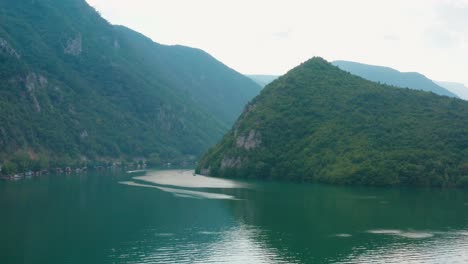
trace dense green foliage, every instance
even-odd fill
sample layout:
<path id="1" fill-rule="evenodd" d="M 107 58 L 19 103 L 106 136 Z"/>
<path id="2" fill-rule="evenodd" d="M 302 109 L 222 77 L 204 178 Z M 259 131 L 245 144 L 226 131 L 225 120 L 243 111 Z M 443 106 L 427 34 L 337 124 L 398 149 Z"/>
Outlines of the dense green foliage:
<path id="1" fill-rule="evenodd" d="M 83 0 L 19 0 L 15 1 L 0 1 L 0 164 L 5 163 L 9 169 L 15 157 L 27 155 L 30 163 L 41 159 L 57 162 L 66 162 L 79 159 L 111 159 L 135 157 L 151 157 L 153 161 L 170 161 L 192 158 L 199 155 L 221 138 L 242 111 L 243 106 L 260 91 L 260 87 L 246 77 L 227 67 L 203 51 L 187 47 L 161 45 L 125 27 L 111 25 Z"/>
<path id="2" fill-rule="evenodd" d="M 438 85 L 420 73 L 412 72 L 404 73 L 391 68 L 364 64 L 348 61 L 335 61 L 331 63 L 341 69 L 371 81 L 378 82 L 399 87 L 432 92 L 436 94 L 452 97 L 457 97 L 455 94 L 444 88 Z"/>
<path id="3" fill-rule="evenodd" d="M 468 102 L 462 100 L 420 91 L 398 88 L 371 82 L 341 70 L 320 58 L 315 58 L 304 63 L 270 84 L 250 103 L 233 128 L 218 145 L 213 148 L 200 160 L 197 171 L 209 175 L 227 177 L 243 177 L 315 181 L 340 184 L 438 186 L 468 185 Z"/>

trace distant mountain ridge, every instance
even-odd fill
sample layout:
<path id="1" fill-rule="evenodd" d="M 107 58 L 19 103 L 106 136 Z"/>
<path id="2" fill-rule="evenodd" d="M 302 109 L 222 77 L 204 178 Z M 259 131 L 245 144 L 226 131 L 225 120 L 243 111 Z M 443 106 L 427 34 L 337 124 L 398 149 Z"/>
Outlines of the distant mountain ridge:
<path id="1" fill-rule="evenodd" d="M 42 0 L 0 1 L 0 112 L 0 163 L 8 161 L 18 164 L 31 164 L 41 159 L 46 163 L 63 164 L 78 160 L 127 159 L 134 157 L 144 157 L 160 163 L 191 158 L 199 155 L 218 140 L 233 123 L 249 100 L 259 93 L 261 87 L 248 78 L 229 68 L 203 51 L 189 47 L 161 45 L 138 33 L 122 26 L 111 25 L 83 0 L 62 0 L 58 1 Z M 22 169 L 32 167 L 24 165 Z"/>
<path id="2" fill-rule="evenodd" d="M 245 75 L 254 81 L 262 87 L 264 87 L 279 77 L 278 75 Z"/>
<path id="3" fill-rule="evenodd" d="M 461 98 L 465 100 L 468 100 L 468 87 L 467 87 L 463 84 L 454 82 L 438 81 L 435 82 L 440 86 L 445 88 L 450 91 L 454 93 Z"/>
<path id="4" fill-rule="evenodd" d="M 420 73 L 412 72 L 404 73 L 388 67 L 371 65 L 355 62 L 338 60 L 331 63 L 336 66 L 337 66 L 341 69 L 371 81 L 378 82 L 399 87 L 432 92 L 439 95 L 454 97 L 458 97 L 458 96 L 446 89 L 438 85 Z"/>

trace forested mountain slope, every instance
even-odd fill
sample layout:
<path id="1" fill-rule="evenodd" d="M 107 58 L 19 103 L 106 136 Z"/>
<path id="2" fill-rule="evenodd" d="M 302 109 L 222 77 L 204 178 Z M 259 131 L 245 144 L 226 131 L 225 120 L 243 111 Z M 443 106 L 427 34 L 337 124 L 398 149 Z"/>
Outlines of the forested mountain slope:
<path id="1" fill-rule="evenodd" d="M 341 70 L 320 58 L 314 58 L 297 67 L 267 86 L 247 107 L 230 132 L 200 160 L 197 171 L 203 174 L 214 176 L 298 180 L 306 180 L 340 184 L 442 186 L 466 185 L 468 181 L 468 102 L 462 100 L 420 91 L 398 88 L 371 82 Z"/>
<path id="2" fill-rule="evenodd" d="M 241 112 L 245 104 L 260 91 L 260 87 L 248 78 L 232 70 L 201 50 L 180 46 L 168 46 L 157 44 L 142 35 L 124 27 L 111 25 L 83 0 L 23 0 L 9 1 L 0 1 L 0 161 L 13 160 L 19 155 L 22 159 L 51 161 L 64 163 L 79 159 L 103 159 L 149 157 L 164 161 L 199 155 L 220 138 Z"/>

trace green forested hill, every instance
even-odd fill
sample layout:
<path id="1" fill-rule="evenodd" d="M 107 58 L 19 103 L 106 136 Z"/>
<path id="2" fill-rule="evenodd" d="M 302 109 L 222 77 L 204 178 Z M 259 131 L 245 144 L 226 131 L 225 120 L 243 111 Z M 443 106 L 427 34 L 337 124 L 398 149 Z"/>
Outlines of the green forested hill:
<path id="1" fill-rule="evenodd" d="M 371 81 L 378 82 L 399 87 L 432 92 L 436 94 L 452 97 L 458 97 L 454 93 L 438 85 L 433 81 L 421 74 L 416 72 L 401 72 L 391 68 L 387 67 L 371 65 L 348 61 L 335 61 L 331 63 L 341 69 Z"/>
<path id="2" fill-rule="evenodd" d="M 0 2 L 0 161 L 20 159 L 69 162 L 78 159 L 91 159 L 145 157 L 163 161 L 199 155 L 220 138 L 241 112 L 244 105 L 260 91 L 260 87 L 246 77 L 227 67 L 201 50 L 180 46 L 168 46 L 157 44 L 142 35 L 124 27 L 111 25 L 83 0 L 9 0 Z"/>
<path id="3" fill-rule="evenodd" d="M 307 180 L 339 184 L 442 186 L 468 185 L 468 102 L 425 92 L 398 88 L 374 83 L 343 71 L 320 58 L 313 58 L 268 85 L 247 107 L 231 131 L 199 161 L 198 172 L 214 176 L 301 180 Z"/>

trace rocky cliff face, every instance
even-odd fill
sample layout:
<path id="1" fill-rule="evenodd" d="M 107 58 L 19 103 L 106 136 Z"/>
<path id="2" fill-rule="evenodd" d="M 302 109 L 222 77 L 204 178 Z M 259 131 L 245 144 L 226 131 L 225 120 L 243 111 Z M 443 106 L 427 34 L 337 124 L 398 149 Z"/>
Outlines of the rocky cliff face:
<path id="1" fill-rule="evenodd" d="M 249 132 L 243 135 L 241 135 L 237 136 L 236 141 L 236 145 L 238 148 L 242 148 L 246 150 L 249 150 L 257 148 L 261 143 L 261 137 L 260 133 L 255 130 L 250 130 Z"/>
<path id="2" fill-rule="evenodd" d="M 68 39 L 66 45 L 64 49 L 64 53 L 67 54 L 71 55 L 76 56 L 80 55 L 82 52 L 82 38 L 81 34 L 77 34 L 79 35 L 75 38 Z"/>
<path id="3" fill-rule="evenodd" d="M 42 89 L 46 89 L 48 85 L 48 80 L 43 76 L 39 74 L 33 73 L 29 73 L 26 77 L 24 81 L 24 84 L 31 99 L 33 103 L 35 111 L 37 112 L 41 112 L 41 107 L 36 97 L 36 93 L 40 90 Z"/>
<path id="4" fill-rule="evenodd" d="M 5 39 L 1 38 L 0 39 L 0 52 L 1 52 L 5 54 L 13 57 L 17 59 L 20 59 L 21 56 L 19 55 L 17 51 L 10 46 L 10 45 Z"/>

